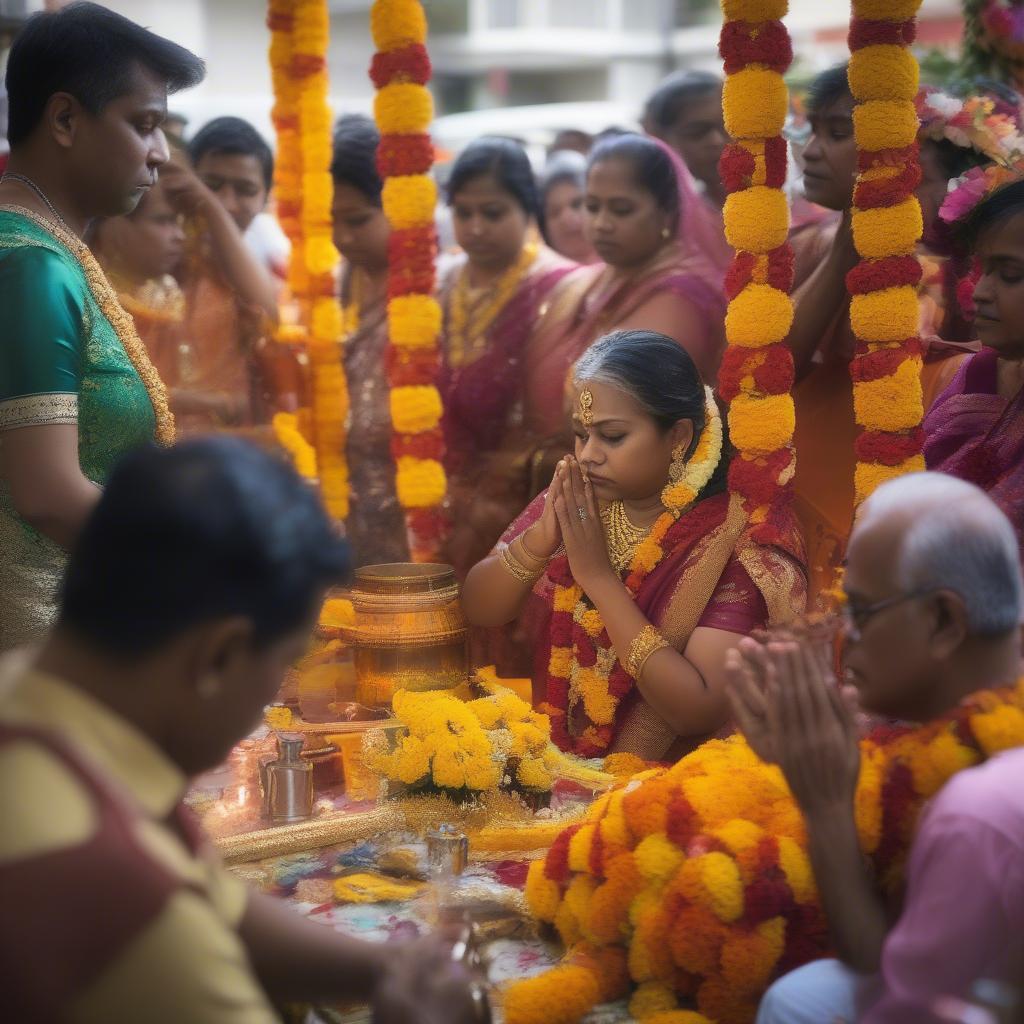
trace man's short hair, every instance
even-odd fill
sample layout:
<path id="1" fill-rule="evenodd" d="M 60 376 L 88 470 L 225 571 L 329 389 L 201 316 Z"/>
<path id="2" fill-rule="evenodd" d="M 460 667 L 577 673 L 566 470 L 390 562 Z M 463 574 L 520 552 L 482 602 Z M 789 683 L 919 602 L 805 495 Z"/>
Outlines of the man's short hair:
<path id="1" fill-rule="evenodd" d="M 332 526 L 315 492 L 286 462 L 236 438 L 209 437 L 181 443 L 165 450 L 149 446 L 126 455 L 116 466 L 71 555 L 64 580 L 59 621 L 99 649 L 126 658 L 145 656 L 194 626 L 221 618 L 240 615 L 251 621 L 255 643 L 263 647 L 298 628 L 312 616 L 324 588 L 345 581 L 349 568 L 348 547 Z"/>
<path id="2" fill-rule="evenodd" d="M 13 147 L 26 140 L 42 120 L 46 104 L 53 95 L 63 91 L 75 97 L 91 114 L 99 114 L 110 102 L 131 91 L 137 67 L 142 66 L 165 81 L 169 94 L 197 85 L 205 76 L 205 63 L 189 50 L 148 30 L 109 9 L 90 2 L 75 2 L 60 10 L 36 13 L 27 20 L 11 46 L 6 73 L 6 88 L 9 95 L 8 138 Z"/>
<path id="3" fill-rule="evenodd" d="M 258 160 L 267 192 L 272 188 L 274 161 L 272 152 L 267 142 L 253 125 L 241 118 L 230 116 L 215 118 L 200 129 L 188 144 L 189 158 L 196 167 L 204 155 L 213 154 L 253 156 Z"/>
<path id="4" fill-rule="evenodd" d="M 820 73 L 813 79 L 808 87 L 806 103 L 808 114 L 814 116 L 821 114 L 841 99 L 852 98 L 848 80 L 848 63 L 843 63 L 834 66 Z"/>
<path id="5" fill-rule="evenodd" d="M 675 71 L 664 79 L 646 101 L 643 116 L 644 124 L 651 130 L 665 132 L 673 127 L 689 103 L 717 93 L 722 89 L 723 83 L 720 76 L 711 72 L 696 70 Z"/>
<path id="6" fill-rule="evenodd" d="M 1021 626 L 1024 597 L 1018 541 L 1011 522 L 984 491 L 972 484 L 936 471 L 905 475 L 881 486 L 868 500 L 863 509 L 873 517 L 912 516 L 900 544 L 897 569 L 900 587 L 907 592 L 947 590 L 959 595 L 965 606 L 971 632 L 980 636 L 1003 634 Z"/>

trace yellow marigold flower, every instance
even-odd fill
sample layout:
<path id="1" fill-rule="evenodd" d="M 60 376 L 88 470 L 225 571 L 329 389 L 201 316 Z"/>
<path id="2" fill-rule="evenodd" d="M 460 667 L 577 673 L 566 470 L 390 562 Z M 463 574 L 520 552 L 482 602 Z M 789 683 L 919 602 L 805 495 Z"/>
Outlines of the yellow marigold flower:
<path id="1" fill-rule="evenodd" d="M 437 200 L 437 188 L 433 179 L 425 175 L 392 176 L 385 179 L 382 192 L 382 207 L 393 228 L 401 229 L 414 227 L 432 223 Z"/>
<path id="2" fill-rule="evenodd" d="M 733 859 L 724 853 L 713 852 L 697 857 L 701 884 L 703 888 L 702 901 L 721 920 L 727 923 L 737 920 L 743 914 L 743 889 L 738 867 Z"/>
<path id="3" fill-rule="evenodd" d="M 890 148 L 901 149 L 911 145 L 915 141 L 920 124 L 914 102 L 902 100 L 870 100 L 855 106 L 853 114 L 856 143 L 859 149 L 873 152 Z"/>
<path id="4" fill-rule="evenodd" d="M 859 254 L 866 259 L 879 259 L 892 256 L 908 255 L 912 253 L 923 232 L 923 220 L 920 205 L 916 197 L 912 196 L 903 202 L 891 207 L 871 209 L 855 209 L 852 218 L 852 227 L 855 246 Z"/>
<path id="5" fill-rule="evenodd" d="M 581 625 L 590 637 L 595 638 L 600 635 L 603 630 L 604 625 L 599 612 L 595 609 L 587 609 L 581 617 Z"/>
<path id="6" fill-rule="evenodd" d="M 268 727 L 275 730 L 286 730 L 290 728 L 292 721 L 292 713 L 290 709 L 283 706 L 276 705 L 268 707 L 264 710 L 264 720 Z"/>
<path id="7" fill-rule="evenodd" d="M 781 20 L 788 11 L 788 0 L 721 0 L 722 11 L 726 20 L 739 20 L 755 22 L 767 20 Z"/>
<path id="8" fill-rule="evenodd" d="M 339 258 L 330 235 L 317 235 L 306 239 L 303 252 L 306 267 L 311 274 L 317 275 L 328 274 L 332 272 L 337 264 Z"/>
<path id="9" fill-rule="evenodd" d="M 729 244 L 736 249 L 757 253 L 766 253 L 786 243 L 789 230 L 789 211 L 787 198 L 782 190 L 759 185 L 730 194 L 727 198 L 724 208 L 725 233 Z"/>
<path id="10" fill-rule="evenodd" d="M 431 94 L 424 86 L 412 83 L 396 82 L 385 86 L 376 93 L 374 103 L 375 118 L 382 134 L 419 134 L 427 131 L 433 118 L 434 109 Z"/>
<path id="11" fill-rule="evenodd" d="M 914 101 L 919 88 L 920 70 L 917 60 L 907 48 L 893 43 L 865 46 L 851 54 L 848 75 L 851 92 L 857 101 L 893 99 Z"/>
<path id="12" fill-rule="evenodd" d="M 394 768 L 398 781 L 408 785 L 412 785 L 426 778 L 430 773 L 434 744 L 429 740 L 424 740 L 410 734 L 401 740 L 395 753 Z"/>
<path id="13" fill-rule="evenodd" d="M 674 989 L 660 982 L 648 981 L 638 986 L 629 1002 L 629 1011 L 632 1017 L 645 1022 L 653 1015 L 660 1012 L 675 1010 L 678 1006 L 678 1001 Z"/>
<path id="14" fill-rule="evenodd" d="M 530 863 L 525 885 L 525 894 L 530 910 L 538 919 L 549 923 L 553 923 L 561 896 L 558 884 L 545 875 L 543 859 Z"/>
<path id="15" fill-rule="evenodd" d="M 943 731 L 928 743 L 915 743 L 911 748 L 909 760 L 915 789 L 926 797 L 936 793 L 953 774 L 978 762 L 978 756 L 974 751 L 962 745 L 952 733 Z"/>
<path id="16" fill-rule="evenodd" d="M 729 429 L 732 442 L 739 449 L 749 452 L 769 453 L 784 447 L 792 440 L 795 424 L 795 411 L 793 401 L 789 394 L 760 397 L 740 395 L 732 401 L 729 413 Z"/>
<path id="17" fill-rule="evenodd" d="M 894 373 L 875 380 L 858 382 L 853 389 L 854 405 L 856 421 L 867 429 L 895 432 L 913 429 L 920 424 L 923 415 L 921 375 L 922 359 L 914 356 L 903 361 Z"/>
<path id="18" fill-rule="evenodd" d="M 340 305 L 335 299 L 322 298 L 316 300 L 313 306 L 312 319 L 312 333 L 316 338 L 335 340 L 341 337 L 342 331 L 342 314 Z"/>
<path id="19" fill-rule="evenodd" d="M 904 21 L 915 17 L 921 5 L 922 0 L 853 0 L 852 7 L 852 12 L 855 17 L 873 20 Z"/>
<path id="20" fill-rule="evenodd" d="M 660 1011 L 643 1018 L 643 1024 L 714 1024 L 711 1020 L 703 1014 L 696 1011 L 675 1009 L 668 1011 Z"/>
<path id="21" fill-rule="evenodd" d="M 605 771 L 620 778 L 627 778 L 647 769 L 646 762 L 635 754 L 624 752 L 609 755 L 604 759 L 603 766 Z"/>
<path id="22" fill-rule="evenodd" d="M 816 897 L 816 889 L 813 873 L 809 859 L 799 844 L 788 836 L 782 836 L 778 838 L 779 862 L 794 896 L 799 903 L 808 903 Z"/>
<path id="23" fill-rule="evenodd" d="M 719 839 L 735 854 L 756 847 L 765 834 L 764 830 L 753 822 L 743 819 L 732 819 L 722 826 L 713 830 L 711 834 Z"/>
<path id="24" fill-rule="evenodd" d="M 578 668 L 574 670 L 587 715 L 598 725 L 610 724 L 614 719 L 617 701 L 608 691 L 608 679 L 595 668 Z"/>
<path id="25" fill-rule="evenodd" d="M 992 711 L 974 715 L 970 718 L 970 725 L 984 752 L 988 756 L 1019 745 L 1024 734 L 1024 713 L 1020 708 L 1009 705 L 1003 705 Z"/>
<path id="26" fill-rule="evenodd" d="M 407 900 L 419 895 L 425 889 L 425 882 L 403 882 L 368 873 L 357 873 L 337 878 L 334 883 L 334 896 L 340 902 L 369 903 Z"/>
<path id="27" fill-rule="evenodd" d="M 662 832 L 645 837 L 634 850 L 634 857 L 641 874 L 650 881 L 663 884 L 672 876 L 685 859 L 684 853 L 677 847 Z"/>
<path id="28" fill-rule="evenodd" d="M 390 339 L 395 346 L 400 348 L 417 349 L 429 348 L 435 344 L 442 325 L 442 312 L 439 304 L 433 297 L 422 295 L 409 295 L 392 298 L 388 303 L 388 316 Z"/>
<path id="29" fill-rule="evenodd" d="M 862 847 L 865 853 L 872 854 L 877 847 L 881 836 L 882 816 L 881 787 L 883 775 L 884 757 L 878 748 L 862 743 L 859 779 L 855 797 L 855 820 Z"/>
<path id="30" fill-rule="evenodd" d="M 495 728 L 501 719 L 501 709 L 499 703 L 492 697 L 480 698 L 469 702 L 466 706 L 476 717 L 484 728 L 489 729 Z"/>
<path id="31" fill-rule="evenodd" d="M 855 483 L 856 503 L 859 505 L 884 483 L 910 473 L 924 471 L 926 467 L 923 456 L 915 456 L 894 467 L 876 463 L 866 463 L 858 462 L 855 469 Z"/>
<path id="32" fill-rule="evenodd" d="M 899 342 L 916 335 L 919 321 L 919 311 L 916 288 L 910 286 L 901 286 L 853 296 L 851 300 L 851 324 L 857 337 L 865 341 L 878 342 Z"/>
<path id="33" fill-rule="evenodd" d="M 734 139 L 749 139 L 779 136 L 783 128 L 789 106 L 789 93 L 782 75 L 762 67 L 750 66 L 725 77 L 722 103 L 726 130 Z"/>
<path id="34" fill-rule="evenodd" d="M 405 508 L 429 508 L 439 503 L 444 497 L 447 487 L 446 476 L 442 465 L 436 460 L 403 456 L 397 460 L 396 490 L 400 504 Z"/>
<path id="35" fill-rule="evenodd" d="M 576 587 L 557 587 L 554 594 L 553 603 L 554 611 L 571 612 L 574 610 L 579 599 L 580 593 Z"/>
<path id="36" fill-rule="evenodd" d="M 546 768 L 542 759 L 535 757 L 521 757 L 516 772 L 519 783 L 529 789 L 537 791 L 546 792 L 552 788 L 553 778 Z"/>
<path id="37" fill-rule="evenodd" d="M 505 1024 L 576 1024 L 594 1006 L 600 1001 L 600 983 L 594 972 L 584 967 L 572 965 L 564 965 L 535 976 L 514 982 L 505 990 L 503 1002 Z M 574 931 L 578 936 L 578 925 Z"/>
<path id="38" fill-rule="evenodd" d="M 322 625 L 336 627 L 352 625 L 355 620 L 354 606 L 350 600 L 339 598 L 331 598 L 324 602 L 320 615 L 319 621 Z"/>
<path id="39" fill-rule="evenodd" d="M 764 347 L 784 340 L 790 332 L 794 316 L 792 300 L 785 292 L 765 284 L 749 284 L 729 304 L 725 321 L 727 339 L 730 344 L 753 348 Z"/>
<path id="40" fill-rule="evenodd" d="M 577 925 L 587 917 L 590 900 L 598 884 L 595 879 L 585 874 L 578 874 L 571 881 L 566 891 L 563 906 L 568 909 Z"/>
<path id="41" fill-rule="evenodd" d="M 733 931 L 723 944 L 720 956 L 723 980 L 726 984 L 734 989 L 759 997 L 768 984 L 784 948 L 786 924 L 784 918 L 777 917 L 761 923 L 754 929 Z"/>
<path id="42" fill-rule="evenodd" d="M 419 385 L 396 387 L 390 391 L 390 410 L 393 427 L 398 433 L 411 434 L 419 433 L 434 429 L 439 425 L 443 410 L 440 394 L 436 387 Z"/>
<path id="43" fill-rule="evenodd" d="M 551 654 L 549 665 L 549 671 L 558 678 L 568 678 L 573 664 L 573 649 L 567 648 L 553 648 Z"/>
<path id="44" fill-rule="evenodd" d="M 375 47 L 382 52 L 389 52 L 413 43 L 424 44 L 427 36 L 427 21 L 422 4 L 417 0 L 376 0 L 371 9 L 370 24 Z"/>
<path id="45" fill-rule="evenodd" d="M 591 822 L 584 825 L 573 835 L 569 845 L 568 865 L 572 872 L 589 873 L 590 869 L 589 862 L 592 841 L 597 826 Z"/>

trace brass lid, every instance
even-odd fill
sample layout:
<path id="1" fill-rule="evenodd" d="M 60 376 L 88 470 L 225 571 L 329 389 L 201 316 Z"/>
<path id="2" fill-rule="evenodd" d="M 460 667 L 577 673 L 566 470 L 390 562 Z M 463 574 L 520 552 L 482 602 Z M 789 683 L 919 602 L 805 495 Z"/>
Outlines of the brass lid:
<path id="1" fill-rule="evenodd" d="M 455 570 L 449 565 L 426 563 L 390 563 L 364 566 L 355 570 L 352 593 L 357 600 L 360 593 L 387 595 L 414 595 L 443 592 L 456 586 Z"/>

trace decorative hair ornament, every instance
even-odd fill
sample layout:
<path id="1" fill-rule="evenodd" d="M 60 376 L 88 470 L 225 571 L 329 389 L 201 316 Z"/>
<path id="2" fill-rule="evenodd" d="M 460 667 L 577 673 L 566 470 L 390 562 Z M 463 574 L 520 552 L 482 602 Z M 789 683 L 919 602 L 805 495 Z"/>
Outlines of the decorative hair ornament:
<path id="1" fill-rule="evenodd" d="M 580 411 L 579 414 L 581 424 L 588 428 L 593 425 L 594 420 L 593 411 L 593 395 L 589 388 L 584 387 L 580 393 L 578 402 Z"/>
<path id="2" fill-rule="evenodd" d="M 692 458 L 684 462 L 681 456 L 677 459 L 674 454 L 669 481 L 661 493 L 662 504 L 676 516 L 693 503 L 711 479 L 721 460 L 723 447 L 723 424 L 712 389 L 705 385 L 705 424 Z"/>

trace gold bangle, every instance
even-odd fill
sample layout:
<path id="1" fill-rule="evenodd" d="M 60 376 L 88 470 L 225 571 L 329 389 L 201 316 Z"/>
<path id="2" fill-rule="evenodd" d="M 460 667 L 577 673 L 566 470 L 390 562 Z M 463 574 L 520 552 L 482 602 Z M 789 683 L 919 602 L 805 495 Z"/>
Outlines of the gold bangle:
<path id="1" fill-rule="evenodd" d="M 537 571 L 542 573 L 548 564 L 549 559 L 545 558 L 539 558 L 532 553 L 526 545 L 522 535 L 518 535 L 508 546 L 510 550 L 517 541 L 519 544 L 518 552 L 513 553 L 513 557 L 522 565 L 528 569 Z"/>
<path id="2" fill-rule="evenodd" d="M 526 542 L 526 535 L 528 529 L 522 532 L 518 537 L 522 551 L 530 560 L 539 563 L 543 562 L 545 565 L 549 560 L 549 558 L 536 555 L 530 548 Z"/>
<path id="3" fill-rule="evenodd" d="M 669 647 L 668 643 L 652 625 L 646 624 L 632 641 L 626 661 L 626 669 L 634 679 L 639 680 L 646 664 L 650 657 L 659 650 Z"/>
<path id="4" fill-rule="evenodd" d="M 500 553 L 500 562 L 507 572 L 519 582 L 532 587 L 544 573 L 544 568 L 536 569 L 531 569 L 523 565 L 511 552 L 510 547 L 506 545 Z"/>

